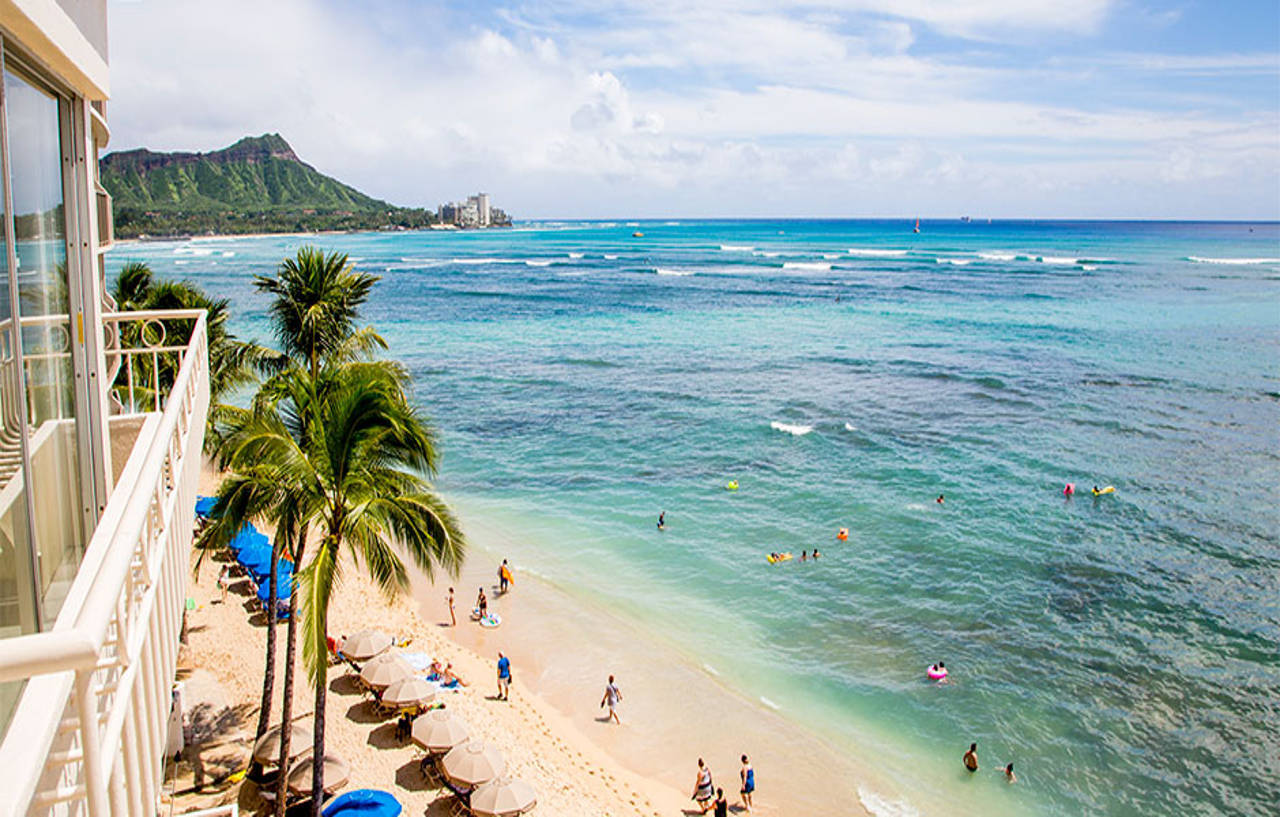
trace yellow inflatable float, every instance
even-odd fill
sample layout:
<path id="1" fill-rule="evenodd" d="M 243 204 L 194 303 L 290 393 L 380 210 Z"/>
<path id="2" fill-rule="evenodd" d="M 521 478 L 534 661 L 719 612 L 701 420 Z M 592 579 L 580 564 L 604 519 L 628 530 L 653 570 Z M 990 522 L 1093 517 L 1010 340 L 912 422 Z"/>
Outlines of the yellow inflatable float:
<path id="1" fill-rule="evenodd" d="M 767 561 L 772 564 L 776 564 L 793 559 L 793 555 L 789 552 L 783 552 L 785 553 L 774 554 L 770 554 L 766 556 Z"/>
<path id="2" fill-rule="evenodd" d="M 1099 496 L 1111 494 L 1115 492 L 1114 486 L 1109 485 L 1100 489 L 1095 486 L 1092 490 L 1093 496 Z"/>
<path id="3" fill-rule="evenodd" d="M 731 491 L 737 491 L 739 487 L 739 484 L 737 480 L 732 480 L 726 484 L 726 490 Z"/>

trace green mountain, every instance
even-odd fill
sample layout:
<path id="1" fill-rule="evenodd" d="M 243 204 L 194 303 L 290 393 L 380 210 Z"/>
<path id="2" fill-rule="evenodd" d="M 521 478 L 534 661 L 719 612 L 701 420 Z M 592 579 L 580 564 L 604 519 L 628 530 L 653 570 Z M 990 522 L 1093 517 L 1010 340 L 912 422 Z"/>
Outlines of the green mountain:
<path id="1" fill-rule="evenodd" d="M 113 199 L 117 237 L 217 233 L 276 232 L 426 227 L 435 217 L 427 210 L 398 207 L 371 197 L 320 172 L 300 160 L 286 141 L 276 133 L 247 137 L 222 150 L 205 153 L 159 153 L 141 149 L 111 153 L 100 159 L 100 180 Z"/>

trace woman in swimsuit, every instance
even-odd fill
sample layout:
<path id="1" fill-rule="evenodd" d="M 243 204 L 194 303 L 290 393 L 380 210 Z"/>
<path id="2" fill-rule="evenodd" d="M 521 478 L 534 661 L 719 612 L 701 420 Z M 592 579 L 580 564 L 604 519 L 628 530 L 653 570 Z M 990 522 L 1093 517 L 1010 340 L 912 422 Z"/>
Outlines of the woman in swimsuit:
<path id="1" fill-rule="evenodd" d="M 714 798 L 714 789 L 710 769 L 704 763 L 703 759 L 699 758 L 698 763 L 698 770 L 692 797 L 698 804 L 701 810 L 705 814 L 711 806 Z"/>
<path id="2" fill-rule="evenodd" d="M 480 587 L 477 602 L 477 608 L 480 614 L 480 618 L 484 618 L 487 613 L 487 599 L 483 589 L 483 587 Z"/>

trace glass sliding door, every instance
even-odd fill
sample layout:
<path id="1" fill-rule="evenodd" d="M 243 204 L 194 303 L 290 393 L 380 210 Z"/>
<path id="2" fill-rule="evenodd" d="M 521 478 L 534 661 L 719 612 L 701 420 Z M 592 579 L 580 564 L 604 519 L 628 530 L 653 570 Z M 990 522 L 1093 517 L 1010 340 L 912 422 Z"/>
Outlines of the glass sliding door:
<path id="1" fill-rule="evenodd" d="M 30 534 L 36 562 L 39 619 L 45 629 L 53 623 L 79 566 L 86 539 L 83 514 L 73 355 L 73 325 L 67 267 L 66 220 L 61 136 L 66 104 L 10 65 L 7 59 L 3 73 L 3 108 L 7 153 L 9 215 L 9 310 L 16 313 L 15 363 L 23 399 L 17 400 L 25 433 L 24 467 Z"/>

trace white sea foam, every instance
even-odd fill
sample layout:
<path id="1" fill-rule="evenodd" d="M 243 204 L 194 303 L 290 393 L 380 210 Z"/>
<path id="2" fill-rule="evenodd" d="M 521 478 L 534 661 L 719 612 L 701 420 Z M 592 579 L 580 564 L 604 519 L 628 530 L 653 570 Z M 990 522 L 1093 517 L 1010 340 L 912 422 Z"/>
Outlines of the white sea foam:
<path id="1" fill-rule="evenodd" d="M 776 711 L 781 711 L 781 707 L 777 704 L 771 700 L 764 696 L 760 696 L 759 699 L 765 706 Z"/>
<path id="2" fill-rule="evenodd" d="M 221 256 L 225 258 L 228 257 L 233 257 L 236 253 L 233 251 L 225 251 L 221 253 Z"/>
<path id="3" fill-rule="evenodd" d="M 214 250 L 206 248 L 184 247 L 180 246 L 173 250 L 173 254 L 178 255 L 182 255 L 186 254 L 198 256 L 208 256 L 213 254 Z"/>
<path id="4" fill-rule="evenodd" d="M 721 251 L 734 252 L 749 252 L 754 250 L 754 247 L 750 245 L 738 245 L 722 244 L 718 246 Z"/>
<path id="5" fill-rule="evenodd" d="M 606 260 L 617 260 L 619 256 L 615 254 L 606 254 L 602 257 Z"/>
<path id="6" fill-rule="evenodd" d="M 525 260 L 524 262 L 527 266 L 534 267 L 546 267 L 552 264 L 552 260 Z"/>
<path id="7" fill-rule="evenodd" d="M 836 259 L 840 257 L 840 253 L 823 253 L 822 257 L 827 260 L 832 260 Z"/>
<path id="8" fill-rule="evenodd" d="M 923 504 L 919 503 L 909 503 L 904 507 L 908 510 L 918 511 L 922 511 L 927 510 L 927 506 Z"/>
<path id="9" fill-rule="evenodd" d="M 483 257 L 475 258 L 456 258 L 450 259 L 449 263 L 463 265 L 502 264 L 509 264 L 522 263 L 522 259 Z"/>
<path id="10" fill-rule="evenodd" d="M 630 227 L 638 227 L 640 223 L 636 222 L 626 222 L 625 226 Z"/>
<path id="11" fill-rule="evenodd" d="M 1080 267 L 1082 271 L 1094 271 L 1098 268 L 1094 265 L 1085 264 Z"/>
<path id="12" fill-rule="evenodd" d="M 680 226 L 680 222 L 676 221 L 667 221 L 669 222 L 664 222 L 664 226 Z"/>
<path id="13" fill-rule="evenodd" d="M 989 252 L 981 252 L 977 253 L 978 257 L 985 260 L 996 261 L 1012 261 L 1018 258 L 1017 254 L 1006 252 L 993 251 Z"/>
<path id="14" fill-rule="evenodd" d="M 584 257 L 584 253 L 578 252 L 569 252 L 568 257 L 572 259 L 580 259 Z"/>
<path id="15" fill-rule="evenodd" d="M 703 663 L 702 666 L 708 673 L 714 676 L 720 676 L 720 673 L 714 667 L 707 663 Z"/>
<path id="16" fill-rule="evenodd" d="M 850 248 L 846 251 L 852 256 L 869 257 L 896 257 L 905 256 L 909 250 L 901 249 L 855 248 Z"/>
<path id="17" fill-rule="evenodd" d="M 798 424 L 788 424 L 777 421 L 773 421 L 769 424 L 772 429 L 790 434 L 794 436 L 802 436 L 808 434 L 813 431 L 813 426 Z"/>
<path id="18" fill-rule="evenodd" d="M 1081 259 L 1072 257 L 1040 256 L 1036 259 L 1042 263 L 1053 265 L 1074 265 L 1080 263 Z"/>
<path id="19" fill-rule="evenodd" d="M 1273 264 L 1280 264 L 1280 258 L 1226 258 L 1210 257 L 1188 256 L 1187 260 L 1197 263 L 1228 265 L 1250 265 Z"/>
<path id="20" fill-rule="evenodd" d="M 919 811 L 904 799 L 894 800 L 858 785 L 857 790 L 859 799 L 863 807 L 875 817 L 919 817 Z"/>
<path id="21" fill-rule="evenodd" d="M 823 262 L 784 262 L 783 267 L 785 269 L 824 271 L 831 269 L 831 264 Z"/>
<path id="22" fill-rule="evenodd" d="M 667 268 L 655 268 L 655 272 L 659 275 L 678 276 L 689 276 L 694 275 L 694 271 L 688 270 L 679 270 Z"/>
<path id="23" fill-rule="evenodd" d="M 958 266 L 963 266 L 968 265 L 973 262 L 971 259 L 951 258 L 935 258 L 936 263 L 943 264 L 948 264 Z"/>
<path id="24" fill-rule="evenodd" d="M 850 423 L 845 422 L 844 425 L 845 430 L 852 432 L 858 431 L 856 427 Z"/>
<path id="25" fill-rule="evenodd" d="M 783 253 L 776 251 L 754 251 L 753 255 L 760 257 L 765 257 L 772 258 L 781 256 Z"/>
<path id="26" fill-rule="evenodd" d="M 189 263 L 189 261 L 185 260 L 176 260 L 174 265 L 185 265 Z"/>

